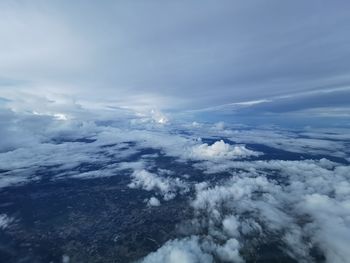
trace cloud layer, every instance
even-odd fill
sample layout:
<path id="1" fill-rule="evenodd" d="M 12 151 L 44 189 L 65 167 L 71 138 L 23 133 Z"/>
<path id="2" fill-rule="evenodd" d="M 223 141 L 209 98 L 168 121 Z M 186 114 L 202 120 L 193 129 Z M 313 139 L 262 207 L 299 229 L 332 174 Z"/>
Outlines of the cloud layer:
<path id="1" fill-rule="evenodd" d="M 229 112 L 239 107 L 253 107 L 253 113 L 248 109 L 250 117 L 264 113 L 281 113 L 311 109 L 309 115 L 322 115 L 326 112 L 331 112 L 335 115 L 349 114 L 348 103 L 344 98 L 349 95 L 349 73 L 350 67 L 348 58 L 349 3 L 342 1 L 321 4 L 317 1 L 296 1 L 286 4 L 275 0 L 270 0 L 265 3 L 257 1 L 249 3 L 204 1 L 165 3 L 153 1 L 133 3 L 106 1 L 102 3 L 71 3 L 67 1 L 56 1 L 31 3 L 27 1 L 2 1 L 1 8 L 0 34 L 2 39 L 0 47 L 1 72 L 0 81 L 1 88 L 0 97 L 21 99 L 22 94 L 41 94 L 45 97 L 55 97 L 65 95 L 87 104 L 126 108 L 141 111 L 154 109 L 171 110 L 198 110 L 209 108 L 219 109 L 223 105 Z M 243 110 L 242 114 L 247 116 L 247 111 Z"/>
<path id="2" fill-rule="evenodd" d="M 224 262 L 244 262 L 240 253 L 251 246 L 252 251 L 258 251 L 254 247 L 254 238 L 258 239 L 260 243 L 267 243 L 276 238 L 281 250 L 300 262 L 312 262 L 311 249 L 319 248 L 324 254 L 327 262 L 345 263 L 349 255 L 346 245 L 350 240 L 349 203 L 350 186 L 348 181 L 349 167 L 333 163 L 325 159 L 317 161 L 304 161 L 232 162 L 232 167 L 241 171 L 232 170 L 232 177 L 215 186 L 210 186 L 206 183 L 200 183 L 196 188 L 196 195 L 192 202 L 192 206 L 196 212 L 196 217 L 185 227 L 193 236 L 189 239 L 182 239 L 169 242 L 153 254 L 147 256 L 144 262 L 159 262 L 164 261 L 179 249 L 180 244 L 188 244 L 190 239 L 191 245 L 197 247 L 191 253 L 186 262 L 199 262 L 199 256 L 207 257 L 211 255 L 207 260 L 212 263 L 214 258 Z M 222 171 L 228 171 L 227 167 Z M 278 176 L 274 177 L 275 172 Z"/>

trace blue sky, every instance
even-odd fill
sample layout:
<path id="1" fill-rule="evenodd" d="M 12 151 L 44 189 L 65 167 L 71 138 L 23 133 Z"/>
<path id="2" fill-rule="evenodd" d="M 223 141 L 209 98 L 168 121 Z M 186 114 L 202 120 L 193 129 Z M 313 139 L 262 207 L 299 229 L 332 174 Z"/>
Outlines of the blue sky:
<path id="1" fill-rule="evenodd" d="M 244 119 L 282 119 L 286 116 L 296 119 L 313 117 L 317 120 L 345 124 L 350 115 L 350 51 L 349 47 L 350 15 L 350 5 L 348 1 L 285 1 L 270 0 L 266 1 L 67 1 L 1 1 L 0 6 L 0 97 L 22 104 L 36 105 L 32 98 L 45 99 L 52 103 L 62 105 L 62 100 L 89 107 L 121 108 L 139 112 L 154 110 L 191 116 L 198 113 L 202 116 L 238 116 Z"/>

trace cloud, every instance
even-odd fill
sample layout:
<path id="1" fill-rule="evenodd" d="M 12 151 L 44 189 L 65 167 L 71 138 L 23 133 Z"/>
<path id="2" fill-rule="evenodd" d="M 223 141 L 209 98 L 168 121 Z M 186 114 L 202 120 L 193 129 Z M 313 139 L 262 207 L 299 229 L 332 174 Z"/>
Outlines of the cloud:
<path id="1" fill-rule="evenodd" d="M 128 185 L 128 187 L 136 189 L 138 188 L 143 189 L 147 191 L 155 191 L 160 193 L 165 201 L 175 198 L 178 192 L 182 193 L 190 191 L 185 182 L 178 178 L 173 178 L 161 177 L 153 173 L 151 173 L 146 170 L 137 170 L 132 173 L 131 178 L 132 176 L 132 181 Z"/>
<path id="2" fill-rule="evenodd" d="M 239 254 L 238 249 L 239 251 L 240 246 L 236 239 L 230 239 L 221 246 L 213 243 L 211 239 L 201 238 L 197 236 L 192 236 L 187 238 L 171 240 L 164 244 L 161 248 L 145 257 L 141 262 L 146 263 L 171 262 L 174 263 L 199 263 L 206 262 L 210 263 L 215 262 L 214 258 L 218 259 L 224 262 L 240 263 L 244 261 Z"/>
<path id="3" fill-rule="evenodd" d="M 231 159 L 242 158 L 252 156 L 257 156 L 261 154 L 256 152 L 255 152 L 246 148 L 246 147 L 242 145 L 236 146 L 231 146 L 230 144 L 226 143 L 222 140 L 214 142 L 211 146 L 205 143 L 200 145 L 194 146 L 190 154 L 191 158 L 201 160 L 220 160 Z"/>
<path id="4" fill-rule="evenodd" d="M 238 229 L 239 223 L 234 215 L 230 215 L 230 216 L 225 217 L 223 221 L 222 222 L 224 232 L 229 236 L 234 237 L 240 236 L 239 235 Z"/>
<path id="5" fill-rule="evenodd" d="M 68 1 L 38 2 L 34 4 L 24 1 L 13 3 L 7 0 L 1 3 L 2 22 L 0 26 L 1 41 L 0 50 L 2 85 L 7 89 L 46 95 L 54 93 L 68 94 L 88 103 L 135 109 L 188 110 L 233 103 L 249 103 L 262 101 L 270 98 L 314 90 L 318 91 L 332 87 L 349 85 L 347 53 L 349 13 L 348 3 L 342 2 L 321 4 L 316 1 L 282 4 L 275 0 L 270 0 L 265 4 L 255 1 L 251 3 L 242 3 L 226 1 L 219 5 L 211 1 L 201 2 L 201 11 L 196 10 L 200 1 L 165 3 L 151 1 L 146 4 L 107 1 L 103 3 L 72 3 Z M 301 108 L 308 104 L 304 102 Z M 281 111 L 285 111 L 282 104 Z"/>
<path id="6" fill-rule="evenodd" d="M 257 239 L 267 244 L 277 238 L 281 246 L 276 248 L 282 251 L 299 262 L 308 262 L 312 261 L 311 249 L 317 248 L 325 257 L 327 262 L 345 263 L 349 255 L 345 245 L 349 243 L 350 224 L 348 219 L 350 211 L 349 206 L 348 176 L 349 166 L 335 163 L 325 159 L 318 160 L 286 161 L 277 160 L 265 161 L 232 161 L 214 166 L 204 167 L 214 173 L 225 171 L 232 174 L 231 178 L 212 183 L 202 182 L 195 186 L 196 193 L 191 205 L 194 210 L 194 218 L 189 222 L 183 223 L 188 235 L 204 236 L 198 244 L 203 255 L 208 254 L 228 262 L 243 262 L 242 250 L 248 249 L 257 251 L 253 240 Z M 155 254 L 162 255 L 162 247 Z M 308 218 L 305 222 L 301 218 Z"/>
<path id="7" fill-rule="evenodd" d="M 160 202 L 156 197 L 152 197 L 148 200 L 147 204 L 150 206 L 160 206 Z"/>
<path id="8" fill-rule="evenodd" d="M 216 124 L 202 124 L 201 127 L 192 128 L 184 127 L 190 131 L 195 136 L 206 138 L 216 138 L 219 136 L 230 140 L 236 143 L 249 144 L 261 144 L 275 148 L 291 152 L 327 155 L 332 156 L 342 157 L 344 158 L 350 155 L 346 142 L 347 139 L 345 134 L 349 133 L 349 128 L 344 127 L 340 128 L 319 128 L 305 127 L 302 129 L 288 129 L 275 126 L 265 125 L 267 126 L 249 126 L 233 123 L 221 123 L 219 130 Z"/>
<path id="9" fill-rule="evenodd" d="M 3 230 L 7 228 L 14 220 L 14 219 L 5 214 L 0 214 L 0 229 Z"/>
<path id="10" fill-rule="evenodd" d="M 238 263 L 245 262 L 239 254 L 240 245 L 238 241 L 235 239 L 230 239 L 226 241 L 226 242 L 222 247 L 218 247 L 217 252 L 218 255 L 221 260 L 225 262 L 231 262 Z"/>
<path id="11" fill-rule="evenodd" d="M 272 242 L 277 250 L 301 262 L 312 262 L 314 249 L 326 258 L 327 262 L 344 262 L 350 256 L 344 244 L 349 244 L 349 200 L 350 195 L 349 166 L 345 158 L 349 158 L 345 133 L 348 129 L 339 129 L 292 131 L 273 128 L 248 129 L 244 127 L 232 129 L 229 124 L 209 125 L 185 125 L 174 123 L 160 125 L 154 122 L 132 121 L 144 118 L 139 116 L 111 119 L 109 113 L 97 110 L 91 118 L 87 117 L 90 111 L 73 103 L 69 117 L 65 120 L 56 119 L 54 114 L 62 112 L 63 104 L 38 114 L 16 107 L 10 110 L 5 107 L 1 109 L 1 134 L 6 140 L 6 144 L 2 145 L 0 156 L 0 187 L 7 187 L 42 179 L 46 176 L 51 180 L 61 180 L 66 178 L 89 179 L 123 174 L 130 175 L 129 187 L 149 192 L 145 202 L 149 206 L 159 206 L 161 198 L 166 201 L 186 193 L 194 216 L 178 227 L 185 229 L 183 236 L 166 243 L 155 252 L 145 258 L 145 262 L 163 262 L 180 259 L 184 262 L 210 262 L 215 261 L 242 262 L 256 255 L 247 255 L 246 251 L 258 251 L 258 246 Z M 278 155 L 267 161 L 270 148 L 266 146 L 282 149 L 289 154 L 297 152 L 301 158 L 307 156 L 314 159 L 282 160 Z M 190 174 L 195 173 L 200 176 L 182 176 L 170 167 L 161 168 L 156 165 L 161 158 L 166 158 Z M 200 138 L 212 140 L 212 144 L 204 143 Z M 331 159 L 322 158 L 318 154 L 327 154 Z M 263 155 L 254 149 L 262 149 Z"/>
<path id="12" fill-rule="evenodd" d="M 160 263 L 164 262 L 175 263 L 209 263 L 213 262 L 213 257 L 209 254 L 204 252 L 200 246 L 198 237 L 191 237 L 186 239 L 169 241 L 164 245 L 156 252 L 149 255 L 141 261 L 144 263 Z"/>
<path id="13" fill-rule="evenodd" d="M 325 253 L 327 261 L 328 262 L 342 263 L 347 261 L 350 255 L 347 245 L 349 241 L 350 231 L 350 220 L 349 222 L 350 210 L 349 195 L 347 195 L 346 199 L 339 199 L 332 198 L 326 195 L 323 195 L 316 193 L 304 196 L 304 202 L 300 204 L 300 209 L 313 217 L 314 221 L 309 223 L 307 226 L 307 230 L 312 239 Z"/>

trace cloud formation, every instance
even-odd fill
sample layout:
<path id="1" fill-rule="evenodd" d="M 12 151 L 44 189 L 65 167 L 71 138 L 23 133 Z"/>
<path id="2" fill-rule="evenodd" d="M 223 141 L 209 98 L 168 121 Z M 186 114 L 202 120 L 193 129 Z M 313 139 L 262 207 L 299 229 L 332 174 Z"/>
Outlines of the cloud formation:
<path id="1" fill-rule="evenodd" d="M 156 251 L 142 259 L 148 262 L 159 262 L 181 260 L 185 262 L 210 262 L 214 261 L 243 262 L 255 256 L 248 251 L 257 251 L 258 246 L 272 244 L 281 255 L 303 262 L 312 262 L 315 253 L 329 262 L 344 263 L 350 255 L 344 245 L 350 242 L 349 226 L 349 159 L 347 129 L 305 129 L 301 131 L 286 130 L 275 127 L 250 128 L 245 126 L 235 126 L 225 123 L 210 124 L 200 123 L 174 123 L 160 124 L 145 116 L 131 115 L 114 119 L 104 110 L 96 110 L 90 120 L 87 109 L 81 108 L 67 118 L 55 118 L 55 110 L 39 113 L 4 108 L 0 110 L 3 117 L 0 132 L 7 142 L 0 149 L 0 188 L 13 187 L 39 180 L 87 180 L 104 177 L 124 176 L 123 186 L 129 192 L 138 191 L 144 195 L 143 200 L 145 208 L 159 210 L 178 201 L 177 196 L 193 210 L 193 217 L 187 219 L 178 226 L 181 235 L 165 243 Z M 2 216 L 5 225 L 7 219 Z M 159 164 L 172 164 L 163 166 Z"/>
<path id="2" fill-rule="evenodd" d="M 262 3 L 255 1 L 248 3 L 225 1 L 218 3 L 208 0 L 203 1 L 164 3 L 153 1 L 132 3 L 108 1 L 102 3 L 57 1 L 31 3 L 27 1 L 2 1 L 0 29 L 1 41 L 0 48 L 1 72 L 0 81 L 1 89 L 0 96 L 21 98 L 21 94 L 41 94 L 45 97 L 55 97 L 64 94 L 87 104 L 126 108 L 140 111 L 156 109 L 169 110 L 193 110 L 228 105 L 253 106 L 258 108 L 252 113 L 267 112 L 283 112 L 330 106 L 349 106 L 340 92 L 323 95 L 322 91 L 337 88 L 347 88 L 349 84 L 348 38 L 349 6 L 346 0 L 322 4 L 318 1 L 295 1 L 288 3 L 272 0 Z M 248 102 L 266 102 L 258 104 Z"/>
<path id="3" fill-rule="evenodd" d="M 234 146 L 229 145 L 231 144 L 226 143 L 222 140 L 214 142 L 211 146 L 206 143 L 194 146 L 191 152 L 191 156 L 193 159 L 204 160 L 217 160 L 234 159 L 247 157 L 252 156 L 258 156 L 260 153 L 247 149 L 244 145 Z"/>
<path id="4" fill-rule="evenodd" d="M 241 252 L 248 248 L 256 250 L 252 237 L 259 239 L 263 243 L 270 242 L 277 236 L 281 244 L 279 248 L 299 262 L 312 262 L 311 249 L 318 248 L 325 256 L 327 262 L 346 263 L 349 254 L 345 244 L 349 243 L 350 224 L 348 219 L 349 215 L 349 184 L 348 179 L 349 167 L 322 159 L 318 161 L 249 161 L 241 162 L 233 161 L 231 167 L 237 169 L 231 171 L 232 177 L 219 184 L 211 186 L 206 183 L 200 183 L 196 188 L 196 195 L 192 203 L 196 217 L 185 228 L 191 233 L 196 235 L 196 245 L 201 249 L 193 252 L 195 258 L 200 251 L 204 256 L 208 253 L 214 257 L 210 262 L 217 258 L 225 262 L 243 262 Z M 174 243 L 170 242 L 153 254 L 146 258 L 146 262 L 156 255 L 164 260 L 171 253 L 172 249 L 177 250 L 177 242 L 188 242 L 184 239 Z M 228 166 L 220 170 L 214 172 L 228 171 Z M 277 171 L 278 177 L 273 176 Z M 303 222 L 302 218 L 309 218 Z"/>
<path id="5" fill-rule="evenodd" d="M 0 230 L 3 230 L 7 228 L 14 220 L 14 219 L 10 217 L 5 214 L 0 214 Z"/>
<path id="6" fill-rule="evenodd" d="M 161 177 L 155 174 L 149 172 L 145 170 L 137 170 L 132 173 L 131 178 L 132 176 L 132 180 L 128 186 L 128 187 L 136 189 L 139 188 L 143 189 L 147 191 L 155 191 L 161 194 L 164 200 L 170 200 L 176 197 L 177 192 L 188 192 L 189 190 L 188 185 L 178 178 L 171 178 Z M 151 198 L 150 202 L 154 203 L 157 201 Z"/>
<path id="7" fill-rule="evenodd" d="M 350 242 L 350 121 L 350 48 L 350 5 L 348 1 L 283 1 L 275 0 L 229 1 L 196 0 L 192 1 L 79 1 L 57 0 L 47 1 L 3 1 L 0 6 L 0 190 L 9 191 L 23 185 L 44 180 L 54 184 L 61 180 L 71 181 L 120 179 L 120 189 L 141 195 L 143 208 L 148 213 L 163 210 L 179 201 L 189 209 L 188 218 L 176 226 L 179 235 L 159 245 L 158 249 L 140 260 L 148 263 L 159 262 L 236 262 L 255 261 L 257 254 L 264 258 L 264 246 L 270 247 L 276 255 L 304 263 L 324 258 L 327 263 L 346 263 L 350 257 L 348 246 Z M 0 213 L 0 231 L 9 231 L 18 214 Z M 61 260 L 69 262 L 70 257 L 64 254 Z M 272 124 L 279 124 L 289 129 L 276 127 Z"/>

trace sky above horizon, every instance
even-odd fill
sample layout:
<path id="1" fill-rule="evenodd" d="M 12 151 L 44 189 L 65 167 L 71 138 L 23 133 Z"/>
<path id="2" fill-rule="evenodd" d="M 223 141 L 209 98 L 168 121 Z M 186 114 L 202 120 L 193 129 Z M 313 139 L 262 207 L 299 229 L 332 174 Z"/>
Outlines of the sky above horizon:
<path id="1" fill-rule="evenodd" d="M 38 104 L 47 104 L 63 105 L 67 102 L 93 108 L 100 107 L 132 110 L 138 112 L 157 110 L 164 112 L 180 112 L 184 115 L 216 113 L 250 118 L 255 115 L 300 118 L 313 116 L 332 119 L 344 124 L 350 116 L 350 47 L 350 2 L 341 0 L 331 1 L 196 1 L 1 1 L 0 6 L 0 83 L 0 104 L 9 101 L 18 106 L 29 105 L 34 111 Z"/>
<path id="2" fill-rule="evenodd" d="M 350 183 L 350 0 L 240 0 L 73 0 L 0 0 L 0 261 L 37 262 L 99 261 L 127 262 L 131 256 L 143 263 L 248 262 L 305 262 L 348 263 L 350 254 Z M 169 224 L 173 230 L 162 227 Z"/>

